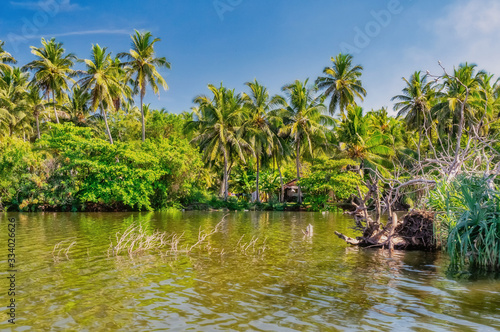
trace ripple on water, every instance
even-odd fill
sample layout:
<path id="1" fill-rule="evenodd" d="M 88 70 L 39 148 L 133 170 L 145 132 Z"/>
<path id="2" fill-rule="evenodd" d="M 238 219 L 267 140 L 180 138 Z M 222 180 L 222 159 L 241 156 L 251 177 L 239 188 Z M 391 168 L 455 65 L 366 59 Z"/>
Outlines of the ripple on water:
<path id="1" fill-rule="evenodd" d="M 17 300 L 21 304 L 18 331 L 27 330 L 130 331 L 241 330 L 270 331 L 380 331 L 418 330 L 425 331 L 487 331 L 500 329 L 500 282 L 495 278 L 473 281 L 449 280 L 446 275 L 446 259 L 440 253 L 396 252 L 390 257 L 385 251 L 350 248 L 332 234 L 336 230 L 348 233 L 351 221 L 342 215 L 305 213 L 229 213 L 223 235 L 214 236 L 210 244 L 214 252 L 224 249 L 225 255 L 194 254 L 173 256 L 150 253 L 140 257 L 107 257 L 106 251 L 116 231 L 122 231 L 133 221 L 139 220 L 151 229 L 182 233 L 188 242 L 196 243 L 199 228 L 214 226 L 223 214 L 189 213 L 178 214 L 45 214 L 15 215 L 25 225 L 18 228 L 19 283 L 22 287 Z M 259 254 L 233 252 L 241 236 L 247 243 L 253 236 L 267 239 L 265 252 Z M 65 240 L 78 242 L 67 254 L 54 257 L 51 253 L 56 243 Z M 301 232 L 310 222 L 316 231 L 314 237 L 305 241 Z M 5 234 L 0 232 L 0 243 L 5 243 Z M 0 218 L 0 227 L 4 227 L 5 219 Z M 0 301 L 5 302 L 5 294 L 0 294 Z M 0 323 L 0 329 L 6 328 L 5 323 Z"/>

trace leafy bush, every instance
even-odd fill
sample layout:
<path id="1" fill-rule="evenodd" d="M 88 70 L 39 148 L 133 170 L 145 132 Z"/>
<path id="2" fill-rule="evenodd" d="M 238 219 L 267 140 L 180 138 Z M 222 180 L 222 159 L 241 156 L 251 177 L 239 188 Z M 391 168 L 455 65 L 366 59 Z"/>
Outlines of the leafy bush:
<path id="1" fill-rule="evenodd" d="M 361 184 L 361 176 L 348 170 L 358 166 L 356 162 L 347 159 L 335 160 L 323 158 L 315 161 L 311 168 L 311 172 L 300 181 L 305 198 L 304 201 L 305 205 L 308 205 L 310 210 L 319 211 L 335 209 L 330 203 L 336 203 L 343 202 L 348 200 L 357 193 L 357 186 Z"/>
<path id="2" fill-rule="evenodd" d="M 41 156 L 32 151 L 31 144 L 20 139 L 7 137 L 0 140 L 0 211 L 4 209 L 18 209 L 21 203 L 23 195 L 30 194 L 31 191 L 41 187 L 46 175 L 42 166 Z"/>
<path id="3" fill-rule="evenodd" d="M 198 153 L 186 140 L 175 138 L 142 142 L 121 142 L 111 145 L 104 140 L 92 137 L 91 129 L 76 127 L 70 123 L 61 125 L 53 124 L 51 130 L 45 134 L 32 151 L 29 144 L 18 140 L 6 140 L 0 143 L 0 168 L 3 175 L 0 185 L 2 201 L 13 209 L 28 210 L 46 209 L 61 210 L 109 209 L 114 210 L 132 209 L 137 210 L 161 210 L 175 208 L 182 208 L 182 202 L 194 191 L 203 186 L 200 174 L 204 172 L 201 158 Z"/>

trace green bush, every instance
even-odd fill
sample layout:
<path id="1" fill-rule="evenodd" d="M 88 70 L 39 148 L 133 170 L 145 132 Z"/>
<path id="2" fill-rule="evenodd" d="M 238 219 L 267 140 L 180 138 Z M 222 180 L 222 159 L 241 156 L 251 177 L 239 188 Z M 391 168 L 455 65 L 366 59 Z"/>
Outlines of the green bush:
<path id="1" fill-rule="evenodd" d="M 348 170 L 359 166 L 356 162 L 348 159 L 336 160 L 324 158 L 315 160 L 315 162 L 311 167 L 311 172 L 306 176 L 302 178 L 300 182 L 304 196 L 304 204 L 312 211 L 317 211 L 336 210 L 336 203 L 348 201 L 352 196 L 356 194 L 358 185 L 362 188 L 360 175 Z"/>
<path id="2" fill-rule="evenodd" d="M 202 182 L 203 165 L 199 153 L 185 140 L 174 137 L 155 141 L 137 142 L 118 142 L 113 145 L 104 140 L 92 137 L 91 129 L 76 127 L 70 123 L 59 125 L 53 124 L 51 129 L 31 149 L 30 144 L 14 139 L 8 139 L 0 142 L 0 169 L 4 175 L 0 181 L 0 191 L 4 206 L 25 211 L 41 209 L 64 210 L 113 209 L 150 210 L 180 209 L 184 200 L 188 200 L 193 192 L 204 186 Z"/>

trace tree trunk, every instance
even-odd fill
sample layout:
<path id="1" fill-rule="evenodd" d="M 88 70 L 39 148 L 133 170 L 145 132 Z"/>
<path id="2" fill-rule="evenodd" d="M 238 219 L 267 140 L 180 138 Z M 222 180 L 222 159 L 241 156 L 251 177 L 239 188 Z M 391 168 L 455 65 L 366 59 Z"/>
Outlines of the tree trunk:
<path id="1" fill-rule="evenodd" d="M 60 124 L 59 120 L 56 107 L 55 92 L 56 91 L 52 91 L 53 101 L 54 104 L 53 107 L 56 119 L 56 123 Z"/>
<path id="2" fill-rule="evenodd" d="M 227 168 L 228 170 L 227 152 L 225 148 L 223 148 L 224 158 L 224 200 L 226 200 L 227 202 L 228 196 L 228 173 Z"/>
<path id="3" fill-rule="evenodd" d="M 223 197 L 225 192 L 225 178 L 224 173 L 221 180 L 221 183 L 219 197 Z"/>
<path id="4" fill-rule="evenodd" d="M 145 92 L 141 91 L 140 100 L 141 117 L 142 119 L 142 140 L 144 143 L 145 139 L 145 118 L 143 108 L 143 99 Z"/>
<path id="5" fill-rule="evenodd" d="M 280 179 L 281 190 L 280 197 L 280 202 L 283 203 L 284 201 L 284 186 L 282 174 L 281 170 L 281 166 L 278 162 L 278 168 Z"/>
<path id="6" fill-rule="evenodd" d="M 260 198 L 259 183 L 259 179 L 260 163 L 260 159 L 258 154 L 256 155 L 257 161 L 257 165 L 256 182 L 256 191 L 257 197 L 256 202 L 259 203 L 260 203 Z"/>
<path id="7" fill-rule="evenodd" d="M 302 204 L 302 195 L 300 183 L 300 142 L 301 141 L 297 140 L 296 157 L 296 167 L 297 171 L 298 197 L 298 203 L 301 204 Z"/>
<path id="8" fill-rule="evenodd" d="M 38 112 L 35 116 L 36 121 L 37 135 L 37 139 L 40 139 L 40 134 L 39 121 L 39 117 Z"/>
<path id="9" fill-rule="evenodd" d="M 109 126 L 108 124 L 106 112 L 103 106 L 102 102 L 102 100 L 100 104 L 101 106 L 101 110 L 103 114 L 104 119 L 107 132 L 110 143 L 111 144 L 113 144 L 113 141 Z"/>

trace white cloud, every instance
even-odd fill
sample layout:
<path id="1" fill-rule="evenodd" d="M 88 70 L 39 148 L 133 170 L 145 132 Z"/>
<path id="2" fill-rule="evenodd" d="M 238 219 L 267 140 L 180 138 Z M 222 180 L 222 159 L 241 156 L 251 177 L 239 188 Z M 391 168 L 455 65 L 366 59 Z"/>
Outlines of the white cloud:
<path id="1" fill-rule="evenodd" d="M 365 77 L 368 93 L 367 104 L 371 107 L 379 107 L 386 104 L 391 110 L 393 103 L 389 101 L 391 97 L 399 93 L 404 86 L 401 76 L 408 77 L 414 70 L 429 71 L 435 75 L 444 74 L 438 64 L 440 60 L 448 72 L 463 62 L 476 63 L 479 69 L 483 69 L 500 77 L 500 0 L 456 0 L 450 5 L 442 8 L 440 17 L 427 17 L 420 20 L 420 27 L 414 44 L 400 51 L 402 55 L 398 58 L 377 77 L 384 77 L 384 85 L 377 84 L 377 79 Z M 366 74 L 370 74 L 367 67 Z"/>
<path id="2" fill-rule="evenodd" d="M 472 37 L 484 37 L 497 32 L 500 28 L 500 20 L 498 19 L 500 14 L 500 3 L 496 0 L 470 0 L 452 4 L 448 8 L 448 14 L 436 22 L 435 26 L 438 30 L 454 33 L 454 37 L 465 41 Z"/>
<path id="3" fill-rule="evenodd" d="M 446 15 L 433 22 L 429 22 L 430 32 L 435 34 L 434 44 L 429 53 L 438 57 L 449 67 L 453 66 L 465 61 L 476 63 L 480 68 L 496 74 L 500 74 L 500 61 L 498 61 L 500 53 L 500 2 L 497 0 L 464 0 L 446 7 Z"/>
<path id="4" fill-rule="evenodd" d="M 56 7 L 59 12 L 63 12 L 79 10 L 84 9 L 83 7 L 78 4 L 72 3 L 71 4 L 71 0 L 46 0 L 42 1 L 28 1 L 24 2 L 10 1 L 10 5 L 16 7 L 22 8 L 28 10 L 37 11 L 41 9 Z"/>

